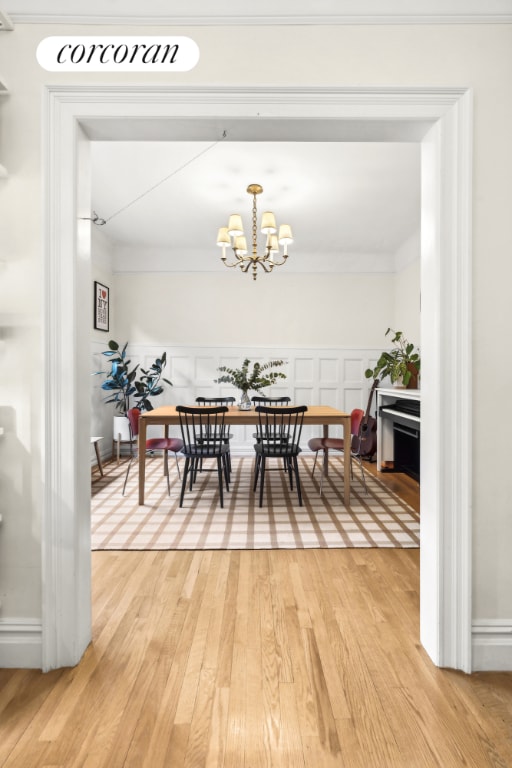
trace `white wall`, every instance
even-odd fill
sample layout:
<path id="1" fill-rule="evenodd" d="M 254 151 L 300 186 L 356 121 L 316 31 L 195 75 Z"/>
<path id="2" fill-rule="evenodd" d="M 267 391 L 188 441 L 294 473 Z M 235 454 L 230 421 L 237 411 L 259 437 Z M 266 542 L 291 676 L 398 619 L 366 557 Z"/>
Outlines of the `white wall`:
<path id="1" fill-rule="evenodd" d="M 420 325 L 421 285 L 420 269 L 421 269 L 420 233 L 418 231 L 402 245 L 395 255 L 396 273 L 394 283 L 394 310 L 393 329 L 402 330 L 406 338 L 417 346 L 421 347 Z"/>
<path id="2" fill-rule="evenodd" d="M 112 246 L 101 230 L 95 226 L 91 228 L 91 291 L 96 280 L 109 288 L 109 331 L 105 332 L 94 328 L 93 315 L 93 301 L 91 292 L 91 359 L 90 366 L 91 374 L 96 371 L 106 371 L 110 369 L 106 359 L 101 353 L 106 349 L 109 339 L 117 339 L 115 326 L 116 312 L 116 291 L 114 285 L 114 277 L 112 271 Z M 100 385 L 105 379 L 101 376 L 92 376 L 91 383 L 91 436 L 100 436 L 104 438 L 99 444 L 101 456 L 106 459 L 112 455 L 112 420 L 114 413 L 114 406 L 104 402 L 105 392 L 100 389 Z M 96 464 L 94 449 L 91 447 L 91 463 Z"/>
<path id="3" fill-rule="evenodd" d="M 388 342 L 384 331 L 399 318 L 401 327 L 411 332 L 419 326 L 419 237 L 410 238 L 397 254 L 397 273 L 379 274 L 298 274 L 284 269 L 269 276 L 261 275 L 257 282 L 237 271 L 222 273 L 143 272 L 140 265 L 138 273 L 110 272 L 112 249 L 102 230 L 93 227 L 93 277 L 109 285 L 112 306 L 111 333 L 93 332 L 93 370 L 105 370 L 109 367 L 101 353 L 110 337 L 122 344 L 128 340 L 130 359 L 146 367 L 165 350 L 168 360 L 165 376 L 174 382 L 153 404 L 190 403 L 199 395 L 212 396 L 218 393 L 237 396 L 237 391 L 214 384 L 218 365 L 239 365 L 246 356 L 252 359 L 284 358 L 287 380 L 273 394 L 290 394 L 294 402 L 319 402 L 348 410 L 357 407 L 366 407 L 369 383 L 363 371 L 373 364 Z M 111 451 L 113 406 L 104 404 L 100 377 L 92 377 L 92 432 L 104 436 L 102 451 L 106 457 Z M 234 449 L 247 449 L 246 435 L 241 433 L 234 441 Z M 401 292 L 414 295 L 414 300 L 402 301 Z"/>
<path id="4" fill-rule="evenodd" d="M 117 302 L 117 326 L 131 340 L 141 342 L 163 338 L 176 344 L 211 345 L 273 345 L 333 347 L 373 347 L 382 345 L 382 335 L 391 322 L 394 310 L 394 275 L 367 275 L 337 274 L 325 275 L 287 273 L 284 266 L 281 271 L 260 277 L 255 283 L 249 276 L 230 270 L 224 273 L 196 274 L 179 273 L 150 275 L 116 274 L 115 279 Z"/>
<path id="5" fill-rule="evenodd" d="M 512 620 L 512 530 L 509 522 L 512 475 L 509 470 L 508 428 L 496 432 L 490 452 L 488 406 L 505 402 L 512 373 L 512 357 L 503 353 L 511 341 L 509 287 L 512 281 L 512 220 L 509 214 L 509 181 L 512 176 L 512 154 L 510 150 L 510 126 L 512 122 L 512 25 L 424 25 L 316 27 L 263 28 L 181 28 L 180 33 L 190 35 L 198 44 L 202 54 L 197 69 L 170 77 L 164 74 L 108 75 L 108 82 L 131 84 L 217 84 L 343 86 L 471 86 L 474 94 L 473 301 L 473 436 L 474 478 L 472 502 L 474 547 L 473 560 L 474 621 L 505 622 Z M 34 55 L 38 43 L 44 36 L 66 33 L 97 34 L 99 28 L 19 25 L 13 32 L 1 32 L 0 75 L 12 92 L 0 105 L 2 121 L 0 155 L 11 176 L 0 182 L 1 237 L 10 280 L 0 281 L 0 312 L 13 312 L 19 316 L 8 321 L 2 316 L 7 359 L 24 371 L 15 388 L 2 376 L 1 403 L 15 412 L 13 440 L 24 449 L 26 471 L 19 480 L 20 492 L 10 493 L 4 513 L 12 516 L 17 536 L 30 544 L 23 551 L 25 572 L 36 574 L 40 565 L 39 537 L 40 497 L 38 483 L 42 473 L 41 435 L 43 418 L 38 397 L 42 365 L 52 365 L 43 355 L 41 328 L 42 266 L 41 132 L 42 86 L 46 83 L 76 83 L 107 84 L 103 74 L 48 74 L 39 68 Z M 21 578 L 15 558 L 6 560 L 7 543 L 0 543 L 0 562 L 4 599 L 27 619 L 41 615 L 39 579 Z M 233 326 L 251 325 L 245 315 L 233 315 Z M 272 51 L 272 56 L 247 56 L 251 50 Z M 163 34 L 164 29 L 147 27 L 146 33 Z M 126 27 L 115 31 L 137 34 L 138 30 Z M 35 317 L 34 332 L 24 331 Z M 144 339 L 144 321 L 141 317 L 140 339 Z"/>

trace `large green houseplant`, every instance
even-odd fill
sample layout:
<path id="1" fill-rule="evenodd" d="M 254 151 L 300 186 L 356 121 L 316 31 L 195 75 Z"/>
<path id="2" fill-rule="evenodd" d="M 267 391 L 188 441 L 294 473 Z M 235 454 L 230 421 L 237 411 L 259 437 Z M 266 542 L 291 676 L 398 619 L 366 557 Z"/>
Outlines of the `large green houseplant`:
<path id="1" fill-rule="evenodd" d="M 98 371 L 95 375 L 104 375 L 105 379 L 100 388 L 108 393 L 104 399 L 105 403 L 115 403 L 115 408 L 118 415 L 125 416 L 131 405 L 131 398 L 133 398 L 133 406 L 138 408 L 142 411 L 149 411 L 154 408 L 150 399 L 164 393 L 164 383 L 172 386 L 172 382 L 163 377 L 163 371 L 166 365 L 166 352 L 164 351 L 160 357 L 155 359 L 148 370 L 136 365 L 132 367 L 127 353 L 128 341 L 122 347 L 114 340 L 109 340 L 108 349 L 100 353 L 110 361 L 110 371 Z"/>
<path id="2" fill-rule="evenodd" d="M 417 388 L 421 365 L 420 350 L 412 343 L 407 340 L 403 332 L 388 328 L 385 335 L 392 334 L 391 342 L 393 347 L 382 352 L 374 368 L 368 368 L 365 372 L 365 378 L 382 379 L 388 376 L 394 386 L 400 385 L 406 388 Z"/>
<path id="3" fill-rule="evenodd" d="M 261 392 L 261 390 L 275 383 L 277 379 L 286 379 L 286 374 L 280 371 L 270 369 L 282 367 L 286 362 L 282 360 L 272 360 L 262 364 L 258 362 L 253 363 L 251 368 L 251 360 L 246 358 L 240 368 L 231 368 L 224 366 L 217 368 L 223 375 L 216 379 L 214 383 L 228 383 L 240 390 L 242 394 L 239 407 L 243 409 L 250 409 L 251 403 L 248 394 L 249 391 Z"/>

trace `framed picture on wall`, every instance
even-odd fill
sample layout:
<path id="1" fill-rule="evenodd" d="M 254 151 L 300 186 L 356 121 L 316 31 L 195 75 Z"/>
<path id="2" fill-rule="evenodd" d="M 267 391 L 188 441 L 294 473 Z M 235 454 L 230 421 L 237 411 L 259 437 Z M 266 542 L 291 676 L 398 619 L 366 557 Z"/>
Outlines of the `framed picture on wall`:
<path id="1" fill-rule="evenodd" d="M 95 281 L 94 284 L 94 328 L 103 331 L 109 331 L 109 288 L 99 282 Z"/>

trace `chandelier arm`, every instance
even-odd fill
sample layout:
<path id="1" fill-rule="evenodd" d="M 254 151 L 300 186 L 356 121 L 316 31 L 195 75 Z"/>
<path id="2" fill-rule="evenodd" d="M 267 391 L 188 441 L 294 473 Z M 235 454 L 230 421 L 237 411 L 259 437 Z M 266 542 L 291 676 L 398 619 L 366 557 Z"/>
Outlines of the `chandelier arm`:
<path id="1" fill-rule="evenodd" d="M 274 264 L 267 261 L 263 260 L 259 256 L 258 263 L 264 270 L 267 273 L 271 272 L 273 268 Z"/>
<path id="2" fill-rule="evenodd" d="M 275 259 L 272 259 L 271 262 L 273 266 L 281 266 L 285 264 L 288 257 L 287 256 L 283 256 L 283 260 L 279 262 L 275 261 Z"/>
<path id="3" fill-rule="evenodd" d="M 236 260 L 232 263 L 227 263 L 226 259 L 222 257 L 221 257 L 223 262 L 226 267 L 231 267 L 242 266 L 245 261 L 249 260 L 249 257 L 245 256 L 240 256 L 237 254 L 235 249 L 233 247 L 233 252 Z"/>

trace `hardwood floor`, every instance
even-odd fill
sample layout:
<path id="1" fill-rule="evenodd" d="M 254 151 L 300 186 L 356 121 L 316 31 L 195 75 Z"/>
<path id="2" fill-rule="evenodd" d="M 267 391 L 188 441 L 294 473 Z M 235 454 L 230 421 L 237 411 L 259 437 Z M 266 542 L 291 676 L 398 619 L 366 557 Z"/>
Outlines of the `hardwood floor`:
<path id="1" fill-rule="evenodd" d="M 93 641 L 78 666 L 45 674 L 26 670 L 0 670 L 0 766 L 7 768 L 90 768 L 129 766 L 135 768 L 257 768 L 266 766 L 313 768 L 506 768 L 512 766 L 512 673 L 468 675 L 434 667 L 419 643 L 419 549 L 347 549 L 341 550 L 220 551 L 212 552 L 93 552 Z M 419 505 L 418 484 L 406 476 L 386 475 L 386 481 L 415 507 Z"/>
<path id="2" fill-rule="evenodd" d="M 363 461 L 364 470 L 369 472 L 385 483 L 390 490 L 396 493 L 407 503 L 414 509 L 419 512 L 420 510 L 420 486 L 418 482 L 406 474 L 398 472 L 378 472 L 376 463 Z"/>
<path id="3" fill-rule="evenodd" d="M 466 674 L 434 668 L 418 641 L 418 550 L 351 549 L 207 552 L 93 552 L 94 638 L 78 667 L 46 673 L 21 670 L 0 670 L 0 765 L 6 768 L 56 768 L 133 766 L 139 768 L 298 766 L 302 768 L 403 768 L 512 766 L 512 674 Z"/>

